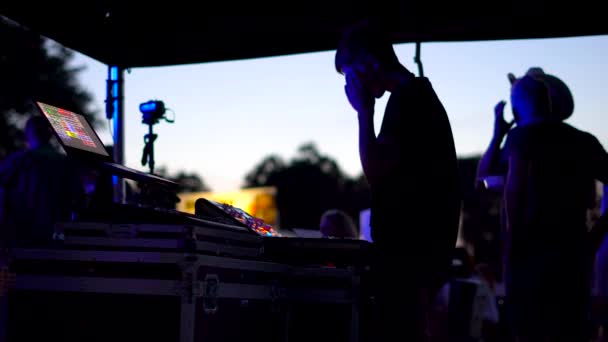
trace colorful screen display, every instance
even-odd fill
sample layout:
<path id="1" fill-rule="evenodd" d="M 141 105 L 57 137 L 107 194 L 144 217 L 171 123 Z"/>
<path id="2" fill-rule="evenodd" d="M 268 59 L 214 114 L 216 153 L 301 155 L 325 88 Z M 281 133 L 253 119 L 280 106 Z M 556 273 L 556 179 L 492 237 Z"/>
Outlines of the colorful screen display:
<path id="1" fill-rule="evenodd" d="M 64 109 L 55 107 L 44 103 L 36 102 L 49 121 L 53 129 L 60 138 L 63 144 L 70 147 L 95 153 L 106 157 L 110 157 L 104 146 L 88 123 L 84 116 Z"/>

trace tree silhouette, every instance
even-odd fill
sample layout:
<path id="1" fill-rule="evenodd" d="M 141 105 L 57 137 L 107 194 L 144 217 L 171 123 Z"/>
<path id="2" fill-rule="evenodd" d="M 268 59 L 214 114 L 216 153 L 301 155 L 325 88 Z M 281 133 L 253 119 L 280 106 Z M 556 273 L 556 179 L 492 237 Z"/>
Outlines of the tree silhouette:
<path id="1" fill-rule="evenodd" d="M 189 173 L 182 171 L 180 171 L 173 177 L 170 179 L 179 184 L 179 192 L 196 192 L 211 191 L 204 182 L 201 176 L 195 173 Z"/>
<path id="2" fill-rule="evenodd" d="M 69 66 L 73 52 L 24 28 L 4 17 L 0 16 L 0 42 L 2 42 L 2 51 L 0 58 L 0 158 L 24 146 L 22 130 L 24 124 L 28 117 L 37 111 L 31 100 L 37 100 L 71 110 L 86 115 L 93 125 L 97 125 L 100 121 L 95 117 L 96 111 L 90 110 L 89 106 L 92 100 L 92 95 L 79 84 L 77 76 L 84 68 Z"/>
<path id="3" fill-rule="evenodd" d="M 254 169 L 245 176 L 244 184 L 244 188 L 272 185 L 276 185 L 277 180 L 276 179 L 277 175 L 286 168 L 286 164 L 279 155 L 269 155 L 262 160 Z"/>
<path id="4" fill-rule="evenodd" d="M 298 148 L 295 156 L 289 163 L 285 163 L 281 158 L 275 155 L 271 155 L 263 159 L 245 178 L 244 187 L 263 186 L 275 186 L 277 190 L 277 203 L 280 226 L 286 228 L 302 228 L 317 229 L 321 215 L 326 209 L 337 208 L 346 211 L 357 221 L 359 211 L 369 206 L 369 197 L 367 184 L 362 176 L 356 179 L 349 179 L 341 170 L 334 158 L 321 154 L 313 143 L 305 143 Z"/>
<path id="5" fill-rule="evenodd" d="M 206 192 L 211 190 L 206 184 L 203 179 L 200 175 L 194 172 L 188 172 L 181 170 L 175 173 L 170 173 L 166 166 L 160 166 L 155 169 L 155 174 L 159 176 L 170 180 L 175 182 L 179 184 L 177 191 L 178 193 L 185 192 Z"/>

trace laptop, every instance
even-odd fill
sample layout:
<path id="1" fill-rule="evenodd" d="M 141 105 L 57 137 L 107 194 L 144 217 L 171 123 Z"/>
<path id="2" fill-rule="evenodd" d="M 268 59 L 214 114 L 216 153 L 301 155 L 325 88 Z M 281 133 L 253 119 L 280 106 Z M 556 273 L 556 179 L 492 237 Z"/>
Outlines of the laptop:
<path id="1" fill-rule="evenodd" d="M 104 169 L 116 176 L 118 176 L 141 182 L 150 183 L 172 187 L 176 187 L 178 184 L 169 180 L 150 174 L 126 167 L 116 163 L 108 153 L 103 144 L 85 116 L 68 110 L 37 101 L 35 101 L 36 105 L 50 124 L 55 135 L 69 157 L 81 161 L 89 163 Z"/>

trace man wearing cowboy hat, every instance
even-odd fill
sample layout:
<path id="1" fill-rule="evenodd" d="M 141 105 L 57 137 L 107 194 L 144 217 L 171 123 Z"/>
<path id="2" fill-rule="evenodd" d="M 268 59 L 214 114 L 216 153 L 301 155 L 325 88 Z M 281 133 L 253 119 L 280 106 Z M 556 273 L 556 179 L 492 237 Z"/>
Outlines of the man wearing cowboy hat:
<path id="1" fill-rule="evenodd" d="M 595 180 L 608 181 L 608 155 L 595 137 L 562 122 L 571 115 L 574 107 L 571 95 L 565 84 L 554 76 L 544 74 L 540 68 L 532 68 L 521 80 L 509 75 L 512 84 L 511 99 L 516 128 L 510 129 L 514 122 L 508 123 L 502 117 L 504 102 L 499 103 L 495 109 L 495 134 L 489 149 L 480 162 L 478 176 L 506 175 L 504 188 L 505 216 L 505 243 L 504 247 L 506 290 L 515 335 L 522 341 L 558 340 L 583 341 L 588 339 L 588 319 L 590 292 L 589 275 L 592 260 L 587 237 L 587 211 L 594 203 Z M 500 143 L 508 132 L 504 148 L 500 149 Z"/>

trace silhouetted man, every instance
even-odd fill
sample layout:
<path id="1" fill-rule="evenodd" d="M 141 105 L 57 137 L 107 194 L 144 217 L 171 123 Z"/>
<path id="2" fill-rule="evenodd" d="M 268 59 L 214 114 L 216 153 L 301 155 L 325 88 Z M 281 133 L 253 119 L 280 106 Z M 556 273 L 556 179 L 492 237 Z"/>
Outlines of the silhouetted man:
<path id="1" fill-rule="evenodd" d="M 0 231 L 3 244 L 25 246 L 48 246 L 52 241 L 54 224 L 59 220 L 64 220 L 70 218 L 70 210 L 74 202 L 78 201 L 82 190 L 78 174 L 74 167 L 69 165 L 64 156 L 56 151 L 50 143 L 52 134 L 48 123 L 43 117 L 33 116 L 28 121 L 25 128 L 25 134 L 27 149 L 13 154 L 9 156 L 0 162 L 0 186 L 3 191 L 2 226 Z"/>
<path id="2" fill-rule="evenodd" d="M 515 332 L 521 341 L 588 341 L 588 321 L 590 292 L 589 275 L 591 264 L 591 250 L 586 226 L 587 210 L 593 205 L 595 180 L 608 181 L 608 156 L 596 138 L 565 123 L 552 113 L 548 89 L 545 83 L 531 76 L 526 76 L 514 83 L 511 99 L 514 114 L 519 118 L 518 126 L 510 131 L 506 142 L 507 148 L 508 171 L 505 186 L 506 230 L 508 240 L 506 276 L 507 294 L 513 315 Z"/>
<path id="3" fill-rule="evenodd" d="M 449 267 L 451 254 L 455 245 L 459 221 L 460 203 L 457 174 L 457 161 L 451 128 L 446 112 L 427 78 L 416 77 L 400 63 L 388 38 L 369 25 L 363 24 L 346 33 L 337 50 L 335 58 L 336 71 L 346 76 L 345 92 L 350 103 L 358 114 L 359 130 L 359 152 L 364 173 L 370 185 L 372 199 L 371 214 L 371 227 L 375 250 L 375 269 L 378 286 L 376 296 L 383 325 L 383 340 L 421 341 L 425 336 L 427 298 L 433 295 L 445 281 Z M 387 91 L 391 93 L 385 111 L 380 133 L 376 136 L 374 126 L 375 98 L 379 98 Z"/>

